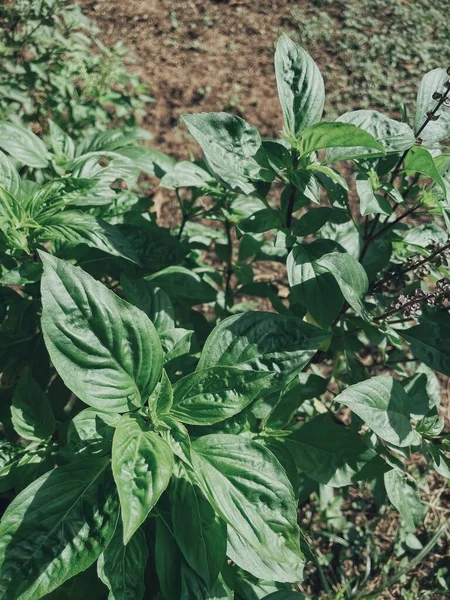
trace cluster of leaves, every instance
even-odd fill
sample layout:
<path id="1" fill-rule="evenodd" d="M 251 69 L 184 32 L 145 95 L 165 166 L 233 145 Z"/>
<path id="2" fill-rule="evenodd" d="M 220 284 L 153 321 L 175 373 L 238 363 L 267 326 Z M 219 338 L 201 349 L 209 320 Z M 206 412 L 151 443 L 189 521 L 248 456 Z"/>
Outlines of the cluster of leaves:
<path id="1" fill-rule="evenodd" d="M 70 4 L 65 0 L 5 0 L 0 7 L 0 119 L 8 118 L 45 127 L 49 117 L 69 133 L 78 136 L 82 133 L 105 129 L 112 121 L 117 126 L 134 126 L 138 117 L 144 114 L 145 103 L 152 100 L 145 86 L 127 68 L 126 61 L 127 50 L 120 43 L 109 49 L 97 40 L 98 31 L 82 13 L 77 4 Z"/>
<path id="2" fill-rule="evenodd" d="M 407 464 L 412 453 L 422 453 L 425 464 L 450 479 L 449 439 L 439 414 L 440 386 L 436 371 L 450 376 L 450 321 L 444 292 L 434 291 L 435 283 L 449 278 L 446 262 L 434 258 L 448 247 L 450 159 L 439 145 L 450 133 L 450 114 L 444 109 L 450 86 L 445 69 L 428 72 L 420 85 L 414 127 L 369 110 L 346 113 L 334 122 L 321 122 L 325 96 L 322 77 L 311 56 L 284 35 L 277 44 L 275 69 L 284 122 L 283 140 L 262 140 L 256 128 L 240 118 L 223 113 L 185 115 L 184 122 L 203 150 L 203 161 L 179 163 L 138 143 L 142 133 L 112 130 L 90 136 L 78 144 L 53 121 L 44 141 L 18 125 L 0 123 L 0 216 L 2 272 L 0 341 L 2 442 L 0 462 L 0 491 L 9 503 L 0 526 L 0 590 L 5 600 L 78 597 L 228 600 L 301 600 L 301 593 L 293 591 L 313 550 L 297 523 L 297 504 L 313 486 L 371 486 L 400 512 L 405 530 L 413 537 L 426 512 Z M 389 283 L 393 267 L 420 253 L 431 266 L 424 280 L 408 282 L 404 295 L 420 288 L 440 301 L 400 320 L 396 285 L 376 286 L 383 278 Z M 176 191 L 182 219 L 175 233 L 157 226 L 139 192 L 140 172 L 159 177 L 161 186 Z M 345 159 L 354 162 L 358 210 L 349 203 L 348 182 L 333 165 Z M 258 282 L 258 268 L 263 261 L 282 272 L 275 281 Z M 272 311 L 252 311 L 249 296 L 270 303 Z M 428 223 L 416 227 L 404 219 L 423 210 Z M 439 251 L 427 249 L 431 238 L 441 243 Z"/>

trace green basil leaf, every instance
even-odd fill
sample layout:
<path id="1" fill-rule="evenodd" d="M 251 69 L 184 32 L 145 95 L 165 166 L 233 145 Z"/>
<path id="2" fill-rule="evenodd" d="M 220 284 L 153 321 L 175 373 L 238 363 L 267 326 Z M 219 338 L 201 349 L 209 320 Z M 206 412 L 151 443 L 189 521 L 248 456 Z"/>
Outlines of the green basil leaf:
<path id="1" fill-rule="evenodd" d="M 214 288 L 201 279 L 199 275 L 191 270 L 181 266 L 172 266 L 164 269 L 152 275 L 146 276 L 145 279 L 162 288 L 173 301 L 175 299 L 189 302 L 190 305 L 212 302 L 216 297 L 216 292 Z"/>
<path id="2" fill-rule="evenodd" d="M 167 486 L 171 478 L 173 466 L 173 454 L 168 444 L 156 433 L 148 428 L 140 417 L 128 414 L 123 416 L 116 428 L 113 439 L 112 454 L 112 468 L 120 499 L 123 528 L 123 543 L 127 544 L 135 532 L 145 520 Z"/>
<path id="3" fill-rule="evenodd" d="M 205 436 L 196 440 L 193 445 L 193 457 L 196 475 L 203 490 L 218 514 L 264 557 L 282 562 L 303 562 L 299 542 L 300 532 L 297 525 L 296 505 L 295 496 L 291 485 L 283 469 L 272 453 L 255 441 L 234 435 L 219 434 Z"/>
<path id="4" fill-rule="evenodd" d="M 0 185 L 10 194 L 15 197 L 19 195 L 20 187 L 20 178 L 19 174 L 13 165 L 9 157 L 0 151 Z"/>
<path id="5" fill-rule="evenodd" d="M 70 421 L 67 432 L 67 440 L 71 454 L 77 457 L 84 454 L 95 455 L 103 455 L 110 454 L 111 450 L 114 431 L 121 417 L 119 414 L 100 410 L 93 408 L 87 408 L 79 413 Z"/>
<path id="6" fill-rule="evenodd" d="M 338 395 L 335 400 L 351 409 L 357 415 L 372 429 L 375 434 L 385 441 L 400 447 L 410 446 L 417 443 L 418 436 L 414 431 L 410 423 L 409 404 L 409 398 L 399 382 L 388 376 L 377 376 L 351 386 Z"/>
<path id="7" fill-rule="evenodd" d="M 343 223 L 349 221 L 350 217 L 346 211 L 327 207 L 320 207 L 307 211 L 295 224 L 293 230 L 294 235 L 302 237 L 316 233 L 320 229 L 328 222 L 335 223 Z"/>
<path id="8" fill-rule="evenodd" d="M 148 398 L 159 380 L 162 369 L 163 354 L 160 342 L 154 326 L 143 312 L 122 300 L 81 269 L 41 251 L 40 255 L 44 264 L 44 274 L 42 280 L 42 296 L 43 306 L 42 327 L 47 348 L 54 365 L 66 385 L 86 404 L 113 412 L 121 412 L 141 407 Z"/>
<path id="9" fill-rule="evenodd" d="M 41 598 L 78 573 L 88 568 L 98 557 L 112 538 L 118 519 L 118 501 L 113 480 L 111 476 L 109 459 L 90 459 L 58 468 L 40 477 L 15 498 L 4 514 L 0 527 L 0 566 L 2 574 L 0 581 L 0 593 L 3 600 L 30 600 Z"/>
<path id="10" fill-rule="evenodd" d="M 284 440 L 292 454 L 298 467 L 314 480 L 335 487 L 346 486 L 357 480 L 356 474 L 368 463 L 378 455 L 366 446 L 355 433 L 343 426 L 338 424 L 328 415 L 324 414 L 313 418 L 291 434 Z"/>
<path id="11" fill-rule="evenodd" d="M 109 590 L 108 600 L 142 600 L 145 592 L 144 574 L 149 554 L 145 535 L 142 530 L 137 530 L 126 546 L 123 542 L 123 531 L 120 521 L 114 535 L 107 547 L 98 559 L 97 567 L 99 577 Z"/>
<path id="12" fill-rule="evenodd" d="M 171 490 L 172 518 L 173 533 L 186 561 L 193 570 L 201 577 L 208 588 L 213 586 L 218 577 L 226 558 L 227 536 L 225 522 L 219 518 L 199 487 L 194 472 L 185 468 L 182 463 L 178 463 L 174 471 Z"/>
<path id="13" fill-rule="evenodd" d="M 12 421 L 14 428 L 19 435 L 27 440 L 38 441 L 48 439 L 53 434 L 55 426 L 55 421 L 49 400 L 45 394 L 33 378 L 28 368 L 22 376 L 15 390 L 11 409 Z"/>
<path id="14" fill-rule="evenodd" d="M 283 562 L 279 560 L 274 560 L 262 554 L 256 550 L 240 535 L 232 527 L 228 527 L 228 537 L 227 556 L 237 565 L 255 577 L 265 580 L 270 581 L 294 583 L 303 579 L 304 575 L 304 562 L 297 558 L 290 562 Z"/>
<path id="15" fill-rule="evenodd" d="M 415 484 L 404 474 L 396 469 L 392 469 L 384 474 L 384 483 L 387 495 L 390 501 L 399 512 L 408 531 L 415 531 L 418 526 L 422 523 L 424 515 L 424 508 L 420 500 Z"/>
<path id="16" fill-rule="evenodd" d="M 114 256 L 119 256 L 140 265 L 139 259 L 134 250 L 118 228 L 92 215 L 72 210 L 57 213 L 44 218 L 38 217 L 37 221 L 43 226 L 44 231 L 41 235 L 41 240 L 59 240 L 69 245 L 85 244 L 90 247 L 100 250 Z"/>
<path id="17" fill-rule="evenodd" d="M 25 128 L 15 124 L 4 122 L 0 122 L 0 147 L 22 163 L 30 167 L 37 168 L 43 168 L 47 167 L 49 160 L 49 154 L 45 145 L 34 133 Z"/>
<path id="18" fill-rule="evenodd" d="M 267 595 L 269 596 L 264 596 L 263 600 L 306 600 L 305 596 L 299 592 L 287 591 L 278 591 Z"/>
<path id="19" fill-rule="evenodd" d="M 367 174 L 362 172 L 357 174 L 356 181 L 356 189 L 360 202 L 360 212 L 362 216 L 374 214 L 380 214 L 390 216 L 393 211 L 389 200 L 384 196 L 375 192 L 370 178 Z"/>
<path id="20" fill-rule="evenodd" d="M 239 222 L 238 226 L 241 231 L 245 233 L 260 233 L 275 229 L 282 227 L 281 213 L 265 208 L 256 212 L 250 216 L 240 221 Z"/>
<path id="21" fill-rule="evenodd" d="M 414 357 L 419 360 L 432 369 L 440 372 L 446 375 L 450 376 L 450 348 L 448 342 L 450 334 L 450 322 L 447 324 L 430 320 L 431 319 L 422 318 L 419 325 L 403 330 L 398 330 L 398 332 L 407 342 Z"/>
<path id="22" fill-rule="evenodd" d="M 178 163 L 168 172 L 163 176 L 160 182 L 160 186 L 164 188 L 173 189 L 188 187 L 208 188 L 212 183 L 216 183 L 214 177 L 207 171 L 195 163 L 186 161 L 183 161 Z"/>
<path id="23" fill-rule="evenodd" d="M 151 414 L 155 416 L 157 419 L 169 413 L 173 403 L 173 388 L 165 370 L 163 370 L 160 383 L 158 383 L 148 401 Z"/>
<path id="24" fill-rule="evenodd" d="M 446 69 L 442 68 L 438 68 L 430 71 L 423 78 L 418 89 L 416 110 L 414 123 L 415 131 L 419 130 L 427 118 L 427 113 L 435 108 L 437 101 L 432 97 L 435 92 L 444 94 L 447 90 L 444 86 L 449 80 L 449 76 Z M 450 137 L 450 112 L 444 107 L 442 107 L 438 113 L 439 117 L 438 121 L 430 121 L 419 135 L 427 144 L 431 145 Z"/>
<path id="25" fill-rule="evenodd" d="M 204 369 L 200 369 L 178 381 L 174 386 L 174 402 L 171 413 L 175 418 L 185 423 L 195 425 L 211 425 L 232 417 L 242 411 L 258 394 L 274 374 L 230 367 L 216 366 Z"/>
<path id="26" fill-rule="evenodd" d="M 261 139 L 257 129 L 239 117 L 220 112 L 218 113 L 200 113 L 182 116 L 191 134 L 199 144 L 202 149 L 205 161 L 208 167 L 221 183 L 232 190 L 246 194 L 252 194 L 257 190 L 252 181 L 262 181 L 269 182 L 274 179 L 275 173 L 260 166 L 255 157 L 261 147 Z"/>
<path id="27" fill-rule="evenodd" d="M 407 173 L 420 173 L 430 178 L 440 186 L 443 191 L 445 199 L 447 196 L 447 189 L 430 152 L 422 146 L 414 146 L 408 152 L 403 162 L 403 171 Z"/>
<path id="28" fill-rule="evenodd" d="M 126 300 L 146 313 L 159 333 L 175 327 L 175 314 L 173 305 L 168 295 L 164 290 L 144 279 L 130 278 L 125 272 L 121 276 L 121 286 Z"/>
<path id="29" fill-rule="evenodd" d="M 268 415 L 264 423 L 264 427 L 274 430 L 281 429 L 288 424 L 299 407 L 306 400 L 318 397 L 326 392 L 327 388 L 328 380 L 312 373 L 299 373 L 299 381 L 294 385 L 283 392 L 278 401 Z"/>
<path id="30" fill-rule="evenodd" d="M 207 339 L 198 364 L 198 370 L 216 366 L 228 366 L 266 372 L 275 372 L 276 374 L 266 386 L 267 392 L 284 387 L 309 361 L 322 343 L 328 339 L 328 334 L 315 327 L 296 318 L 267 312 L 249 312 L 228 317 L 216 326 Z"/>
<path id="31" fill-rule="evenodd" d="M 408 124 L 391 119 L 376 111 L 372 110 L 359 110 L 346 113 L 337 118 L 337 122 L 352 124 L 369 133 L 379 142 L 387 153 L 393 152 L 397 153 L 401 153 L 414 145 L 415 141 L 415 137 L 414 133 Z M 363 158 L 368 157 L 372 158 L 380 155 L 379 151 L 371 148 L 355 145 L 355 147 L 347 149 L 341 148 L 335 148 L 327 150 L 326 157 L 326 162 L 333 162 L 347 159 L 357 157 Z"/>
<path id="32" fill-rule="evenodd" d="M 325 97 L 324 82 L 317 65 L 308 53 L 300 46 L 294 43 L 287 35 L 283 34 L 278 40 L 275 55 L 275 70 L 279 97 L 284 119 L 284 132 L 286 136 L 297 140 L 308 127 L 320 120 L 323 112 Z"/>
<path id="33" fill-rule="evenodd" d="M 335 279 L 344 297 L 348 303 L 359 316 L 365 316 L 367 312 L 362 303 L 361 298 L 368 290 L 369 282 L 365 269 L 353 256 L 347 253 L 335 252 L 324 255 L 317 260 L 317 264 L 330 272 Z"/>
<path id="34" fill-rule="evenodd" d="M 346 158 L 358 158 L 362 155 L 359 151 L 355 151 L 355 146 L 377 150 L 382 156 L 385 152 L 382 145 L 369 133 L 350 123 L 337 122 L 321 122 L 311 126 L 303 133 L 299 146 L 300 155 L 304 156 L 313 152 L 326 148 L 352 148 L 352 150 L 348 150 L 346 154 Z M 331 161 L 327 157 L 327 162 Z"/>
<path id="35" fill-rule="evenodd" d="M 286 265 L 289 283 L 292 289 L 293 294 L 300 304 L 304 306 L 318 325 L 327 328 L 334 320 L 339 313 L 344 301 L 342 293 L 333 273 L 319 264 L 319 259 L 333 251 L 339 251 L 340 247 L 329 240 L 317 240 L 309 244 L 296 245 L 288 256 Z"/>
<path id="36" fill-rule="evenodd" d="M 180 572 L 182 560 L 181 553 L 176 543 L 171 530 L 165 519 L 158 518 L 156 521 L 155 536 L 155 568 L 158 579 L 159 587 L 162 600 L 168 600 L 179 599 L 181 590 Z"/>

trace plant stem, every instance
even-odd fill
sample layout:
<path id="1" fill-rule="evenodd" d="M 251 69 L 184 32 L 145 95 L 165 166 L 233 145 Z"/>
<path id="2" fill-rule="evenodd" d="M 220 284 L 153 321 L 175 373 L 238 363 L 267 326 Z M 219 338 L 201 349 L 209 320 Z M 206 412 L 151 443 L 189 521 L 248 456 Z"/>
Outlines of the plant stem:
<path id="1" fill-rule="evenodd" d="M 420 297 L 416 297 L 407 302 L 401 306 L 397 308 L 393 308 L 385 313 L 374 318 L 374 322 L 377 322 L 381 320 L 385 319 L 391 315 L 403 310 L 415 304 L 420 303 L 436 296 L 433 292 Z"/>

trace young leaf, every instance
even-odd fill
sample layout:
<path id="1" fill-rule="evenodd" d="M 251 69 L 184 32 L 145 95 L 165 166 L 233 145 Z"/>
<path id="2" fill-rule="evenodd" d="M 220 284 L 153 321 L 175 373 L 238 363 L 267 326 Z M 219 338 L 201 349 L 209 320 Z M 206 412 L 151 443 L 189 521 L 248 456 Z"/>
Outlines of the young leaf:
<path id="1" fill-rule="evenodd" d="M 340 487 L 349 485 L 357 479 L 357 474 L 363 466 L 374 459 L 377 455 L 374 451 L 365 446 L 358 436 L 347 428 L 336 423 L 327 413 L 316 417 L 307 422 L 287 437 L 285 441 L 295 460 L 297 466 L 315 481 L 335 487 Z"/>
<path id="2" fill-rule="evenodd" d="M 308 127 L 320 120 L 323 112 L 325 97 L 324 84 L 323 79 L 317 66 L 311 57 L 304 49 L 293 42 L 287 35 L 283 34 L 278 40 L 275 55 L 275 70 L 279 97 L 284 117 L 285 134 L 296 141 Z"/>
<path id="3" fill-rule="evenodd" d="M 206 369 L 200 369 L 178 381 L 174 386 L 174 404 L 171 411 L 172 415 L 183 423 L 199 425 L 211 425 L 232 417 L 240 412 L 253 400 L 272 377 L 273 373 L 261 372 L 233 367 L 214 366 Z"/>
<path id="4" fill-rule="evenodd" d="M 165 370 L 163 370 L 160 383 L 158 383 L 148 401 L 148 404 L 152 415 L 154 415 L 157 419 L 169 413 L 173 403 L 173 388 Z"/>
<path id="5" fill-rule="evenodd" d="M 377 376 L 351 386 L 336 396 L 335 401 L 346 405 L 368 425 L 376 435 L 387 442 L 400 447 L 410 446 L 418 442 L 418 437 L 410 425 L 409 402 L 408 396 L 399 382 L 388 376 Z"/>
<path id="6" fill-rule="evenodd" d="M 403 473 L 396 469 L 392 469 L 384 474 L 384 483 L 387 495 L 390 501 L 399 512 L 403 520 L 408 531 L 415 531 L 417 527 L 421 524 L 424 516 L 424 510 L 422 505 L 415 485 Z"/>
<path id="7" fill-rule="evenodd" d="M 308 128 L 302 136 L 299 147 L 300 155 L 304 156 L 313 152 L 326 148 L 352 148 L 346 152 L 346 159 L 355 159 L 361 157 L 361 153 L 358 148 L 367 148 L 375 150 L 381 155 L 385 153 L 382 145 L 369 133 L 349 123 L 337 122 L 323 122 L 315 124 Z M 330 161 L 327 155 L 327 162 L 331 162 Z"/>
<path id="8" fill-rule="evenodd" d="M 227 531 L 226 524 L 215 514 L 214 510 L 199 488 L 193 471 L 186 469 L 181 462 L 174 470 L 171 489 L 172 511 L 172 523 L 174 536 L 188 564 L 203 580 L 209 588 L 213 586 L 225 561 L 227 542 Z"/>
<path id="9" fill-rule="evenodd" d="M 322 343 L 328 339 L 328 334 L 315 327 L 295 318 L 268 312 L 249 312 L 247 313 L 234 315 L 225 319 L 216 326 L 207 339 L 198 364 L 197 370 L 215 366 L 226 366 L 276 373 L 267 387 L 267 391 L 282 388 L 307 364 Z"/>
<path id="10" fill-rule="evenodd" d="M 141 407 L 148 398 L 159 380 L 162 369 L 163 354 L 160 342 L 154 326 L 142 311 L 120 299 L 99 282 L 80 269 L 45 253 L 40 253 L 45 268 L 42 280 L 42 296 L 43 306 L 42 327 L 47 348 L 54 365 L 66 385 L 86 404 L 113 412 L 121 412 Z"/>
<path id="11" fill-rule="evenodd" d="M 0 594 L 3 600 L 29 600 L 41 598 L 78 573 L 88 568 L 107 546 L 114 533 L 118 518 L 118 500 L 110 470 L 110 459 L 91 459 L 60 467 L 40 477 L 14 499 L 4 514 L 0 527 L 0 566 L 2 574 L 0 581 Z"/>
<path id="12" fill-rule="evenodd" d="M 417 97 L 417 103 L 414 123 L 415 131 L 419 130 L 427 118 L 427 113 L 435 108 L 437 101 L 432 97 L 435 92 L 444 94 L 447 90 L 444 86 L 449 80 L 449 76 L 446 69 L 442 68 L 437 68 L 427 73 L 423 78 L 419 86 Z M 450 137 L 450 113 L 446 107 L 442 107 L 438 112 L 439 117 L 437 121 L 430 121 L 419 135 L 429 146 Z"/>
<path id="13" fill-rule="evenodd" d="M 148 428 L 139 416 L 128 414 L 123 416 L 116 428 L 113 439 L 112 452 L 112 468 L 120 499 L 123 528 L 123 534 L 124 544 L 128 543 L 135 532 L 145 520 L 167 486 L 171 478 L 173 466 L 173 454 L 167 443 L 156 433 Z"/>
<path id="14" fill-rule="evenodd" d="M 421 146 L 415 146 L 409 150 L 409 151 L 405 157 L 403 164 L 403 170 L 407 173 L 420 173 L 430 178 L 440 186 L 443 191 L 445 199 L 447 196 L 447 189 L 443 180 L 437 168 L 432 155 L 427 149 Z"/>
<path id="15" fill-rule="evenodd" d="M 123 530 L 119 521 L 114 535 L 107 547 L 98 559 L 97 568 L 99 577 L 109 590 L 108 600 L 142 600 L 145 592 L 144 574 L 149 554 L 145 535 L 142 530 L 137 530 L 126 546 L 123 542 Z"/>
<path id="16" fill-rule="evenodd" d="M 45 168 L 48 164 L 49 154 L 45 145 L 36 135 L 27 129 L 12 123 L 0 122 L 0 147 L 22 163 L 30 167 L 37 168 Z"/>
<path id="17" fill-rule="evenodd" d="M 252 181 L 271 181 L 276 177 L 274 173 L 260 166 L 255 157 L 261 146 L 261 139 L 258 130 L 239 117 L 220 112 L 218 113 L 202 113 L 187 115 L 182 117 L 192 135 L 201 147 L 208 167 L 221 183 L 234 191 L 249 194 L 255 192 L 255 187 Z"/>
<path id="18" fill-rule="evenodd" d="M 49 400 L 45 394 L 33 378 L 28 368 L 22 376 L 15 390 L 11 409 L 12 421 L 14 428 L 19 435 L 27 440 L 38 441 L 50 438 L 55 428 L 55 421 Z"/>
<path id="19" fill-rule="evenodd" d="M 366 173 L 362 172 L 356 176 L 356 189 L 360 202 L 360 212 L 362 216 L 374 214 L 380 214 L 390 216 L 393 211 L 390 203 L 388 199 L 374 190 L 370 177 Z"/>
<path id="20" fill-rule="evenodd" d="M 193 445 L 193 456 L 195 471 L 201 487 L 218 514 L 264 557 L 282 562 L 303 562 L 299 544 L 299 530 L 297 524 L 295 496 L 291 485 L 282 467 L 270 451 L 254 441 L 240 436 L 221 434 L 204 436 L 196 440 Z"/>

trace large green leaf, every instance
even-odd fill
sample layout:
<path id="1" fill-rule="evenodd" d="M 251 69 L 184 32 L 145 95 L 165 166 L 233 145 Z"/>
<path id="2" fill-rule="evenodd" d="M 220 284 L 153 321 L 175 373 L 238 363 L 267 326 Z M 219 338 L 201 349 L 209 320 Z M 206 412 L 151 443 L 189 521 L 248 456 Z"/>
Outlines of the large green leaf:
<path id="1" fill-rule="evenodd" d="M 118 228 L 93 215 L 74 210 L 70 210 L 51 215 L 44 219 L 39 217 L 37 221 L 45 228 L 40 235 L 40 240 L 59 240 L 70 246 L 84 244 L 88 246 L 115 256 L 123 257 L 139 265 L 140 261 L 132 246 Z"/>
<path id="2" fill-rule="evenodd" d="M 240 412 L 255 398 L 271 377 L 273 373 L 261 372 L 233 367 L 214 366 L 204 369 L 200 369 L 178 381 L 174 386 L 174 402 L 171 412 L 174 417 L 187 424 L 206 425 L 214 424 L 234 416 Z"/>
<path id="3" fill-rule="evenodd" d="M 414 145 L 415 141 L 414 133 L 408 124 L 391 119 L 376 111 L 372 110 L 359 110 L 346 113 L 337 118 L 337 122 L 345 123 L 354 125 L 362 129 L 372 135 L 382 146 L 387 153 L 391 152 L 400 153 Z M 355 142 L 355 146 L 351 148 L 334 148 L 327 150 L 326 157 L 327 162 L 332 162 L 360 156 L 362 159 L 366 156 L 379 156 L 379 151 L 368 147 L 359 147 Z"/>
<path id="4" fill-rule="evenodd" d="M 210 302 L 215 300 L 216 292 L 214 288 L 201 279 L 199 275 L 191 270 L 181 266 L 170 266 L 152 275 L 145 277 L 146 280 L 163 289 L 168 295 L 172 301 L 176 300 L 189 303 L 191 305 Z"/>
<path id="5" fill-rule="evenodd" d="M 403 164 L 403 170 L 407 173 L 419 173 L 430 178 L 440 186 L 444 193 L 444 197 L 447 197 L 447 189 L 435 163 L 432 154 L 427 149 L 421 146 L 415 146 L 409 150 L 409 151 L 405 157 Z"/>
<path id="6" fill-rule="evenodd" d="M 415 484 L 403 473 L 396 469 L 392 469 L 384 474 L 384 483 L 387 495 L 390 501 L 399 512 L 405 525 L 407 530 L 414 531 L 422 522 L 424 515 L 424 508 L 420 500 Z"/>
<path id="7" fill-rule="evenodd" d="M 188 564 L 203 580 L 209 588 L 214 584 L 225 561 L 227 541 L 226 524 L 219 518 L 199 487 L 195 475 L 191 470 L 187 470 L 183 464 L 179 463 L 175 469 L 171 488 L 172 522 L 174 536 Z"/>
<path id="8" fill-rule="evenodd" d="M 122 300 L 81 269 L 45 253 L 40 253 L 45 268 L 42 280 L 42 294 L 43 308 L 42 327 L 46 344 L 52 361 L 66 385 L 85 403 L 98 408 L 116 412 L 121 412 L 142 406 L 158 382 L 162 370 L 163 354 L 160 342 L 153 324 L 142 311 Z"/>
<path id="9" fill-rule="evenodd" d="M 168 444 L 145 424 L 141 418 L 135 415 L 128 414 L 123 416 L 116 428 L 113 439 L 112 454 L 112 468 L 120 499 L 123 528 L 123 539 L 126 544 L 144 521 L 164 490 L 167 486 L 171 478 L 173 466 L 173 454 Z"/>
<path id="10" fill-rule="evenodd" d="M 113 535 L 118 519 L 118 500 L 110 470 L 110 459 L 90 459 L 58 468 L 40 477 L 15 498 L 5 513 L 0 528 L 0 595 L 3 600 L 36 600 L 46 595 L 70 578 L 89 567 L 105 548 Z"/>
<path id="11" fill-rule="evenodd" d="M 361 300 L 361 297 L 367 292 L 369 284 L 367 275 L 362 265 L 350 253 L 335 252 L 324 255 L 317 260 L 317 264 L 330 272 L 335 279 L 345 299 L 358 315 L 364 315 L 366 312 Z"/>
<path id="12" fill-rule="evenodd" d="M 49 400 L 45 394 L 33 378 L 28 368 L 22 376 L 15 390 L 12 403 L 11 412 L 13 425 L 17 433 L 23 438 L 34 441 L 45 440 L 51 436 L 55 427 L 55 421 Z"/>
<path id="13" fill-rule="evenodd" d="M 417 443 L 417 435 L 410 424 L 409 401 L 408 396 L 399 382 L 391 377 L 385 376 L 377 376 L 351 386 L 336 396 L 335 401 L 346 405 L 357 415 L 382 439 L 397 446 L 404 447 Z"/>
<path id="14" fill-rule="evenodd" d="M 49 154 L 45 145 L 40 138 L 27 129 L 18 125 L 5 122 L 0 123 L 0 147 L 22 163 L 30 167 L 39 168 L 45 168 L 48 164 Z"/>
<path id="15" fill-rule="evenodd" d="M 446 69 L 442 68 L 437 68 L 427 73 L 423 78 L 418 89 L 416 110 L 414 123 L 415 131 L 418 132 L 422 125 L 427 120 L 427 113 L 435 108 L 437 104 L 437 100 L 433 99 L 433 94 L 436 92 L 444 94 L 448 91 L 444 86 L 449 80 L 449 76 Z M 434 144 L 443 140 L 450 136 L 450 113 L 447 107 L 442 107 L 438 112 L 439 117 L 437 121 L 430 121 L 419 135 L 427 144 Z"/>
<path id="16" fill-rule="evenodd" d="M 97 565 L 99 577 L 109 589 L 108 600 L 142 600 L 145 592 L 144 574 L 149 554 L 145 535 L 142 530 L 137 530 L 126 546 L 123 542 L 123 530 L 119 522 L 113 537 L 104 551 L 99 557 Z"/>
<path id="17" fill-rule="evenodd" d="M 124 272 L 121 277 L 121 285 L 126 300 L 139 308 L 146 313 L 154 324 L 158 332 L 162 332 L 175 327 L 175 316 L 173 304 L 165 291 L 152 283 L 144 279 L 131 278 Z"/>
<path id="18" fill-rule="evenodd" d="M 78 459 L 80 455 L 84 454 L 95 455 L 103 455 L 110 454 L 111 450 L 113 437 L 115 428 L 120 420 L 120 414 L 115 413 L 92 408 L 87 408 L 76 415 L 70 422 L 67 431 L 67 440 L 70 450 L 71 455 Z"/>
<path id="19" fill-rule="evenodd" d="M 276 373 L 267 387 L 267 391 L 284 387 L 296 374 L 302 370 L 328 336 L 325 332 L 296 318 L 267 312 L 250 312 L 242 314 L 234 315 L 223 320 L 213 331 L 207 339 L 200 358 L 198 370 L 214 366 L 232 366 L 237 368 Z"/>
<path id="20" fill-rule="evenodd" d="M 256 189 L 252 181 L 272 181 L 275 176 L 274 173 L 260 166 L 255 157 L 261 146 L 261 139 L 257 129 L 239 117 L 220 112 L 218 113 L 202 113 L 187 115 L 183 115 L 183 119 L 192 135 L 202 148 L 205 161 L 211 171 L 221 183 L 235 191 L 250 195 Z"/>
<path id="21" fill-rule="evenodd" d="M 295 224 L 293 231 L 294 235 L 304 237 L 315 233 L 324 226 L 327 222 L 336 223 L 343 223 L 350 220 L 350 218 L 347 211 L 325 207 L 317 207 L 319 208 L 308 210 Z"/>
<path id="22" fill-rule="evenodd" d="M 448 324 L 441 322 L 436 322 L 422 317 L 420 324 L 414 327 L 397 331 L 408 343 L 415 358 L 423 362 L 429 367 L 446 375 L 450 376 L 450 348 L 448 341 L 450 338 L 450 322 L 446 316 L 446 320 Z"/>
<path id="23" fill-rule="evenodd" d="M 299 149 L 301 156 L 309 154 L 325 148 L 350 148 L 346 154 L 346 158 L 359 158 L 362 152 L 355 150 L 354 146 L 375 150 L 380 154 L 384 154 L 383 146 L 369 133 L 349 123 L 337 122 L 323 122 L 313 125 L 307 129 L 301 138 Z M 326 162 L 330 162 L 328 156 Z"/>
<path id="24" fill-rule="evenodd" d="M 232 527 L 228 527 L 228 537 L 227 556 L 237 565 L 255 577 L 268 581 L 285 582 L 293 583 L 303 579 L 304 561 L 295 557 L 292 562 L 284 562 L 270 558 L 263 554 L 253 547 L 240 535 Z"/>
<path id="25" fill-rule="evenodd" d="M 283 469 L 272 453 L 255 441 L 239 436 L 222 434 L 201 437 L 193 443 L 193 457 L 196 475 L 200 485 L 218 514 L 264 557 L 282 562 L 302 562 L 302 555 L 299 544 L 299 530 L 297 524 L 296 503 L 293 489 Z"/>
<path id="26" fill-rule="evenodd" d="M 357 474 L 362 467 L 377 456 L 375 452 L 366 447 L 357 435 L 345 427 L 336 423 L 327 413 L 316 417 L 306 423 L 287 437 L 285 441 L 295 460 L 297 466 L 315 481 L 337 487 L 349 485 L 357 479 Z"/>
<path id="27" fill-rule="evenodd" d="M 15 197 L 19 195 L 20 183 L 20 178 L 19 174 L 13 165 L 9 157 L 0 151 L 0 185 L 8 192 Z"/>
<path id="28" fill-rule="evenodd" d="M 318 260 L 323 256 L 337 249 L 337 245 L 329 240 L 317 240 L 309 244 L 296 245 L 287 258 L 287 270 L 288 278 L 293 294 L 301 305 L 305 307 L 318 325 L 326 328 L 333 322 L 342 307 L 344 299 L 333 273 L 319 264 Z"/>
<path id="29" fill-rule="evenodd" d="M 293 42 L 287 35 L 283 34 L 278 41 L 275 56 L 275 70 L 279 97 L 283 113 L 285 126 L 285 135 L 297 140 L 307 128 L 320 120 L 324 107 L 325 95 L 323 79 L 317 66 L 312 58 L 304 49 Z"/>

